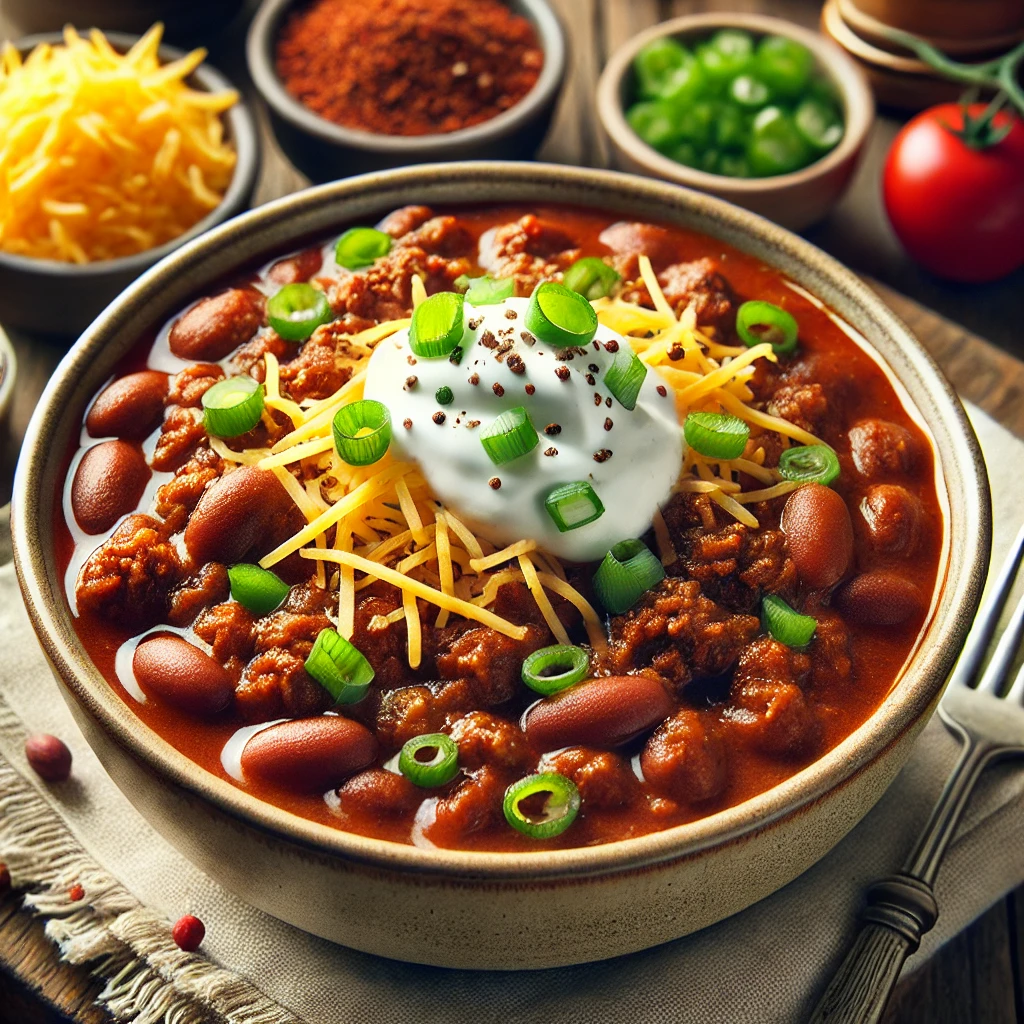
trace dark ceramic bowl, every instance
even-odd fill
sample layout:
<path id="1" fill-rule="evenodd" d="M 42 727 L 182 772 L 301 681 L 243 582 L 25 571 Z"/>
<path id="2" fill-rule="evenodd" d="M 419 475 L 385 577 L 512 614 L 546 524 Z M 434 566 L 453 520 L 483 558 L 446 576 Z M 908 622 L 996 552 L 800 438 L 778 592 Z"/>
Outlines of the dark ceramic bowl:
<path id="1" fill-rule="evenodd" d="M 0 320 L 10 326 L 45 334 L 76 336 L 128 285 L 167 254 L 193 238 L 248 208 L 259 170 L 259 138 L 251 109 L 241 100 L 225 114 L 226 137 L 233 142 L 238 156 L 233 178 L 220 204 L 182 235 L 158 247 L 128 257 L 82 265 L 21 256 L 0 251 Z M 188 80 L 193 88 L 213 92 L 234 88 L 219 72 L 204 64 Z M 41 43 L 60 43 L 63 37 L 57 32 L 26 37 L 13 44 L 23 55 Z M 127 50 L 140 37 L 110 32 L 107 37 L 117 50 Z M 184 56 L 182 51 L 162 45 L 158 57 L 166 63 Z"/>
<path id="2" fill-rule="evenodd" d="M 534 88 L 514 107 L 485 122 L 449 133 L 414 136 L 384 135 L 343 127 L 316 115 L 288 92 L 275 71 L 275 45 L 284 20 L 297 0 L 265 0 L 250 27 L 247 48 L 249 73 L 268 106 L 272 128 L 280 146 L 293 164 L 314 182 L 323 182 L 369 171 L 442 160 L 491 159 L 528 159 L 534 156 L 547 133 L 562 84 L 566 63 L 566 45 L 562 27 L 546 0 L 510 0 L 509 8 L 533 22 L 544 54 L 544 67 Z"/>

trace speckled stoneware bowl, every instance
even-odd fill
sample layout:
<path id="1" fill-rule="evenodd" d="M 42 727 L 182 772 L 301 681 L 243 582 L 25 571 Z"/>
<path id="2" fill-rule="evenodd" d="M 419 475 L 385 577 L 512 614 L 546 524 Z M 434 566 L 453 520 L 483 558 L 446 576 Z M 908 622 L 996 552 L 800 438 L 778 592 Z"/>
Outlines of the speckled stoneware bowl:
<path id="1" fill-rule="evenodd" d="M 15 486 L 13 537 L 17 569 L 33 624 L 77 721 L 114 780 L 151 823 L 204 870 L 246 900 L 302 928 L 359 949 L 395 958 L 462 968 L 521 969 L 590 961 L 645 948 L 709 925 L 778 889 L 819 859 L 861 819 L 897 774 L 938 698 L 979 600 L 989 550 L 990 512 L 987 482 L 977 441 L 954 394 L 929 357 L 895 316 L 851 273 L 807 243 L 755 215 L 700 194 L 651 180 L 597 171 L 515 163 L 459 163 L 406 169 L 333 183 L 273 202 L 205 235 L 171 255 L 120 296 L 91 326 L 54 374 L 29 428 Z M 658 219 L 705 232 L 761 258 L 825 301 L 886 367 L 935 446 L 940 499 L 947 509 L 945 540 L 933 613 L 903 674 L 877 712 L 834 750 L 769 792 L 697 822 L 639 838 L 587 848 L 514 854 L 429 850 L 352 835 L 290 815 L 202 771 L 143 724 L 95 670 L 74 631 L 54 555 L 53 522 L 59 512 L 64 456 L 87 402 L 137 340 L 224 274 L 355 222 L 371 222 L 400 205 L 493 202 L 577 203 L 634 219 Z"/>

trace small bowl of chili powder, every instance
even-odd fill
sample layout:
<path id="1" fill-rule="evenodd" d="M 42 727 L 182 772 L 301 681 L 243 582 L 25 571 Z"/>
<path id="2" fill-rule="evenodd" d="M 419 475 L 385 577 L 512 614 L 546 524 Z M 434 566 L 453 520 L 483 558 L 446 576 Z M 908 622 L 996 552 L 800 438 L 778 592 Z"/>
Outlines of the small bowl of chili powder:
<path id="1" fill-rule="evenodd" d="M 561 25 L 545 0 L 270 0 L 265 0 L 254 20 L 248 38 L 247 56 L 253 80 L 267 103 L 275 136 L 288 158 L 313 181 L 324 181 L 386 167 L 451 159 L 519 159 L 532 157 L 546 135 L 564 76 L 566 47 Z"/>

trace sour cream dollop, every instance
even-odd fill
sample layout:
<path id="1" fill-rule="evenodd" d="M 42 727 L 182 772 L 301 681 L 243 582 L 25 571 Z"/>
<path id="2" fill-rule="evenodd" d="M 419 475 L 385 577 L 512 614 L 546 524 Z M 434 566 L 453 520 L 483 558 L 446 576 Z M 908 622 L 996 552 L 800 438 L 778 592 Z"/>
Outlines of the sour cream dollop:
<path id="1" fill-rule="evenodd" d="M 392 420 L 394 458 L 416 461 L 434 494 L 480 535 L 502 546 L 520 539 L 535 539 L 539 548 L 571 561 L 599 560 L 617 541 L 638 537 L 650 528 L 655 511 L 666 501 L 681 469 L 683 441 L 672 394 L 655 370 L 648 370 L 634 410 L 627 410 L 611 394 L 602 379 L 618 348 L 630 343 L 602 324 L 586 349 L 560 350 L 528 333 L 524 322 L 529 300 L 513 297 L 499 304 L 464 308 L 465 333 L 461 360 L 417 357 L 412 353 L 407 329 L 380 342 L 369 361 L 364 394 L 388 407 Z M 531 452 L 503 465 L 494 465 L 481 442 L 481 432 L 504 411 L 524 406 L 540 438 Z M 589 482 L 606 508 L 598 520 L 565 533 L 559 531 L 545 507 L 545 498 L 556 486 L 577 481 Z M 442 405 L 435 395 L 443 386 L 452 389 L 453 401 Z"/>

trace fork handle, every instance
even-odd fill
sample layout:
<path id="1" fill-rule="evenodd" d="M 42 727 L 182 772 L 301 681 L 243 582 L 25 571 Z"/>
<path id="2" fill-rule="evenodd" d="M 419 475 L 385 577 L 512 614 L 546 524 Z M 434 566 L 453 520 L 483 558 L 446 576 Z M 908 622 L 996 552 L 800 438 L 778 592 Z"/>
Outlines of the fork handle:
<path id="1" fill-rule="evenodd" d="M 931 887 L 910 875 L 899 874 L 880 880 L 869 888 L 862 926 L 854 943 L 811 1017 L 809 1024 L 876 1024 L 881 1020 L 886 1004 L 907 957 L 917 949 L 921 938 L 934 925 L 938 911 Z"/>

